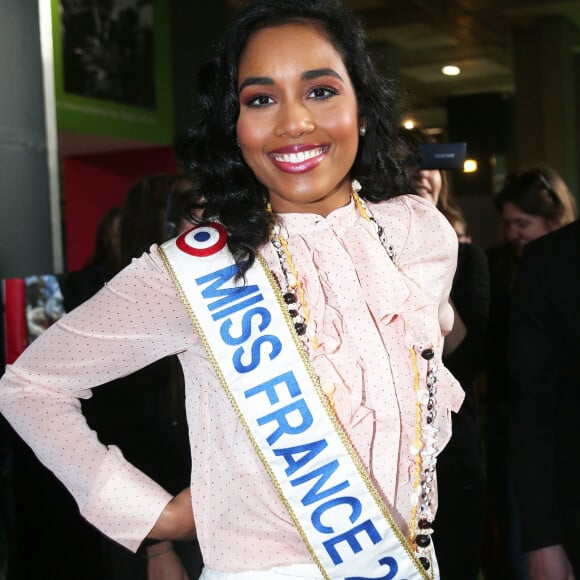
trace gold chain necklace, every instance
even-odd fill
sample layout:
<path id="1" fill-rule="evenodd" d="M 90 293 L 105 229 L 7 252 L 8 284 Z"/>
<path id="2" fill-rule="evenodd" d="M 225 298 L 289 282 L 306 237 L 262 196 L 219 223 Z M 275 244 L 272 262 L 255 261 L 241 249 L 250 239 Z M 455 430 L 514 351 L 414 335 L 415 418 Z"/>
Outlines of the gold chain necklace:
<path id="1" fill-rule="evenodd" d="M 429 554 L 434 516 L 432 509 L 433 484 L 436 460 L 434 443 L 436 430 L 433 424 L 435 416 L 436 372 L 433 348 L 417 349 L 410 347 L 410 353 L 414 379 L 414 389 L 416 397 L 415 410 L 415 428 L 414 439 L 410 449 L 414 459 L 412 505 L 409 526 L 408 542 L 417 553 L 421 563 L 426 571 L 431 567 Z M 318 347 L 303 286 L 295 266 L 286 238 L 279 223 L 276 219 L 271 232 L 270 240 L 277 254 L 284 280 L 284 286 L 279 283 L 295 329 L 308 355 Z M 393 248 L 388 242 L 384 229 L 376 220 L 365 202 L 358 194 L 361 189 L 359 182 L 355 180 L 352 183 L 352 197 L 361 216 L 372 225 L 382 245 L 391 261 L 395 262 L 395 253 Z M 426 387 L 421 386 L 420 373 L 417 361 L 417 351 L 427 362 Z M 325 384 L 321 379 L 321 386 L 333 408 L 336 385 Z M 272 211 L 269 203 L 267 208 Z"/>

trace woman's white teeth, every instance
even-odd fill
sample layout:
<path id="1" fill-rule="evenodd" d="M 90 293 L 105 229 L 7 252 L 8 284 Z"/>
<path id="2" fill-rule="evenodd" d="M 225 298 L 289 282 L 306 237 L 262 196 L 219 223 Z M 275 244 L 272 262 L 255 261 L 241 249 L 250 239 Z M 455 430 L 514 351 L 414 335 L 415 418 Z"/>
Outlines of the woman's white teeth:
<path id="1" fill-rule="evenodd" d="M 275 159 L 279 162 L 290 163 L 301 163 L 319 155 L 323 152 L 322 148 L 316 149 L 294 153 L 281 155 L 275 155 Z"/>

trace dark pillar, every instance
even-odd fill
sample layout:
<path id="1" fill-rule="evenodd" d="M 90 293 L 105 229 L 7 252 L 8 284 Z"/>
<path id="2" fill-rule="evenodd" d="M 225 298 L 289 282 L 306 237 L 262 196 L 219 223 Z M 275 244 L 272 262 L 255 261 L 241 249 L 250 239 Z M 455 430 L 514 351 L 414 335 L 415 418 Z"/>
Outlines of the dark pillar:
<path id="1" fill-rule="evenodd" d="M 211 54 L 211 49 L 225 27 L 227 16 L 227 9 L 226 0 L 216 0 L 204 3 L 202 11 L 199 3 L 188 0 L 172 0 L 170 9 L 172 53 L 174 108 L 174 134 L 178 136 L 189 127 L 195 115 L 195 103 L 194 99 L 195 87 L 195 74 L 199 65 L 205 61 Z"/>
<path id="2" fill-rule="evenodd" d="M 505 180 L 506 165 L 513 149 L 514 120 L 514 104 L 511 96 L 500 93 L 481 93 L 470 95 L 456 96 L 447 98 L 448 136 L 449 141 L 465 141 L 467 145 L 467 157 L 477 160 L 478 168 L 476 173 L 451 172 L 452 190 L 465 215 L 474 241 L 484 247 L 492 246 L 497 240 L 499 224 L 498 218 L 492 203 L 493 195 Z"/>
<path id="3" fill-rule="evenodd" d="M 578 141 L 576 129 L 576 104 L 578 100 L 573 56 L 574 36 L 577 32 L 573 24 L 565 18 L 555 16 L 539 20 L 531 24 L 516 26 L 513 31 L 514 67 L 516 90 L 516 155 L 519 163 L 545 162 L 559 172 L 573 191 L 577 192 L 578 180 Z"/>

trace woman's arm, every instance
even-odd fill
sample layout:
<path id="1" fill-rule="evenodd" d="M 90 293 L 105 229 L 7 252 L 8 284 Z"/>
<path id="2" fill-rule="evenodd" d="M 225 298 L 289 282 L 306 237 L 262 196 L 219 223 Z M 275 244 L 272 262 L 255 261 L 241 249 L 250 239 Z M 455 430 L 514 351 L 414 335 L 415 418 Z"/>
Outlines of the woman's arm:
<path id="1" fill-rule="evenodd" d="M 555 545 L 529 551 L 527 555 L 528 571 L 530 580 L 575 580 L 574 572 L 572 568 L 571 564 L 565 551 L 561 545 Z"/>
<path id="2" fill-rule="evenodd" d="M 191 497 L 191 492 L 190 488 L 186 488 L 177 495 L 167 504 L 153 527 L 147 537 L 151 539 L 166 540 L 193 540 L 196 536 L 196 532 Z"/>
<path id="3" fill-rule="evenodd" d="M 117 448 L 102 445 L 94 432 L 89 429 L 81 412 L 79 398 L 89 397 L 91 388 L 127 374 L 157 359 L 183 350 L 193 343 L 192 328 L 164 270 L 146 255 L 123 271 L 93 298 L 66 316 L 35 340 L 14 364 L 8 367 L 0 386 L 0 410 L 38 457 L 71 491 L 83 515 L 100 530 L 125 546 L 136 550 L 171 499 L 171 495 L 126 461 Z"/>
<path id="4" fill-rule="evenodd" d="M 465 338 L 467 333 L 467 329 L 452 300 L 448 301 L 453 309 L 454 320 L 453 318 L 453 326 L 450 332 L 445 337 L 443 349 L 443 356 L 446 357 L 455 351 L 463 341 Z"/>
<path id="5" fill-rule="evenodd" d="M 173 544 L 169 541 L 164 541 L 147 549 L 147 580 L 190 580 L 181 560 L 173 548 Z"/>

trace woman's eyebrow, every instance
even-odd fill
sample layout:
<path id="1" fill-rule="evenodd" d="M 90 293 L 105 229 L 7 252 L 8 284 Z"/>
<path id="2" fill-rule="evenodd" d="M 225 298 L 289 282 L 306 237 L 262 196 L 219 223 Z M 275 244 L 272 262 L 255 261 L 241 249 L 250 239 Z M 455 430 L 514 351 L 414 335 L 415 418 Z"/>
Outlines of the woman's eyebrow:
<path id="1" fill-rule="evenodd" d="M 306 71 L 301 75 L 302 80 L 310 80 L 318 78 L 324 76 L 332 76 L 338 79 L 342 82 L 344 82 L 343 78 L 334 70 L 330 68 L 320 68 L 322 69 L 317 69 Z"/>
<path id="2" fill-rule="evenodd" d="M 344 81 L 340 74 L 330 68 L 322 68 L 320 69 L 316 69 L 303 72 L 301 76 L 301 80 L 312 80 L 324 76 L 331 76 L 336 78 L 342 82 Z M 249 77 L 240 84 L 238 91 L 239 94 L 245 87 L 252 85 L 260 85 L 265 86 L 274 84 L 274 80 L 270 77 Z"/>
<path id="3" fill-rule="evenodd" d="M 246 86 L 255 85 L 270 85 L 274 84 L 273 78 L 268 77 L 249 77 L 243 81 L 240 85 L 238 89 L 239 94 Z"/>

